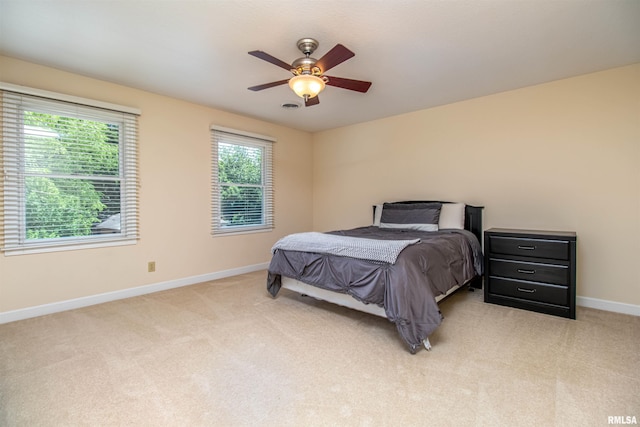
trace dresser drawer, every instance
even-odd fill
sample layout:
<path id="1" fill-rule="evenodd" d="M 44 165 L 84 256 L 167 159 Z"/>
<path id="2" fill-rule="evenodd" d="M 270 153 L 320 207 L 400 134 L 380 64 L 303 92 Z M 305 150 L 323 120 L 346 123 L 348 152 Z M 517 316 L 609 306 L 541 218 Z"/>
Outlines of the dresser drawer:
<path id="1" fill-rule="evenodd" d="M 568 288 L 564 286 L 553 285 L 547 284 L 500 278 L 496 277 L 491 277 L 489 293 L 519 298 L 527 300 L 559 305 L 566 306 L 569 300 Z"/>
<path id="2" fill-rule="evenodd" d="M 548 264 L 489 258 L 491 275 L 536 282 L 541 282 L 560 285 L 569 285 L 570 275 L 569 267 L 564 265 Z"/>
<path id="3" fill-rule="evenodd" d="M 569 242 L 559 240 L 537 239 L 496 236 L 491 236 L 489 240 L 489 251 L 492 253 L 521 256 L 562 260 L 569 260 Z"/>

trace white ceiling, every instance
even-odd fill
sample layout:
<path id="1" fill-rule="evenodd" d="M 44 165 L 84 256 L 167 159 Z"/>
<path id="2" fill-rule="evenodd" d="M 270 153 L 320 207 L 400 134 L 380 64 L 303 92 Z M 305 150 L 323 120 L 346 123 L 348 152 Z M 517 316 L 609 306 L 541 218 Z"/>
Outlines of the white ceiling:
<path id="1" fill-rule="evenodd" d="M 640 0 L 220 0 L 0 0 L 0 54 L 273 122 L 313 132 L 394 115 L 614 67 L 640 62 Z M 264 51 L 288 63 L 301 56 L 295 42 L 302 37 L 315 37 L 321 44 L 313 56 L 319 58 L 339 42 L 357 55 L 332 69 L 330 75 L 374 82 L 366 95 L 329 86 L 320 95 L 320 105 L 292 110 L 280 107 L 285 102 L 302 102 L 284 85 L 253 93 L 247 87 L 291 77 L 286 70 L 246 54 L 254 49 Z"/>

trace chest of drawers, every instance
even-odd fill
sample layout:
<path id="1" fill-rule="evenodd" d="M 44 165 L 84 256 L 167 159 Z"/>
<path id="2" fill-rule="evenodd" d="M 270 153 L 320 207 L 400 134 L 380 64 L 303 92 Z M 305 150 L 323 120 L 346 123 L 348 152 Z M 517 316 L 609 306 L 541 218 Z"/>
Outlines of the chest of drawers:
<path id="1" fill-rule="evenodd" d="M 521 230 L 492 228 L 484 232 L 485 277 L 484 298 L 485 302 L 509 306 L 575 319 L 576 275 L 576 233 L 569 232 Z"/>

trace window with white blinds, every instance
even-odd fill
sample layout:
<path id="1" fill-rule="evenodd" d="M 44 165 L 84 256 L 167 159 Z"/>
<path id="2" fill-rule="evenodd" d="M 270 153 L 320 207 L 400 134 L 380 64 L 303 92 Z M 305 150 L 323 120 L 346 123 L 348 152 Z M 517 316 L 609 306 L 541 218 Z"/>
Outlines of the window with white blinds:
<path id="1" fill-rule="evenodd" d="M 212 235 L 267 230 L 273 229 L 272 149 L 274 139 L 213 126 L 211 131 L 212 141 Z"/>
<path id="2" fill-rule="evenodd" d="M 11 91 L 2 90 L 2 142 L 1 149 L 2 181 L 0 199 L 1 249 L 9 254 L 135 243 L 138 238 L 137 116 L 128 112 L 122 112 Z"/>

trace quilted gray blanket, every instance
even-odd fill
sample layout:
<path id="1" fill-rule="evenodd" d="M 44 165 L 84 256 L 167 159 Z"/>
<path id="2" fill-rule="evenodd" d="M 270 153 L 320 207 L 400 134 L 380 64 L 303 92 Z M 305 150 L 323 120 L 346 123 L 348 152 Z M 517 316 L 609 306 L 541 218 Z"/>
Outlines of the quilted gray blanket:
<path id="1" fill-rule="evenodd" d="M 297 233 L 286 236 L 278 241 L 272 248 L 272 253 L 276 253 L 277 249 L 295 251 L 321 253 L 373 261 L 385 262 L 390 264 L 394 264 L 401 251 L 410 245 L 418 243 L 421 239 L 397 240 L 381 240 L 328 234 L 316 232 L 306 232 L 302 233 Z"/>

